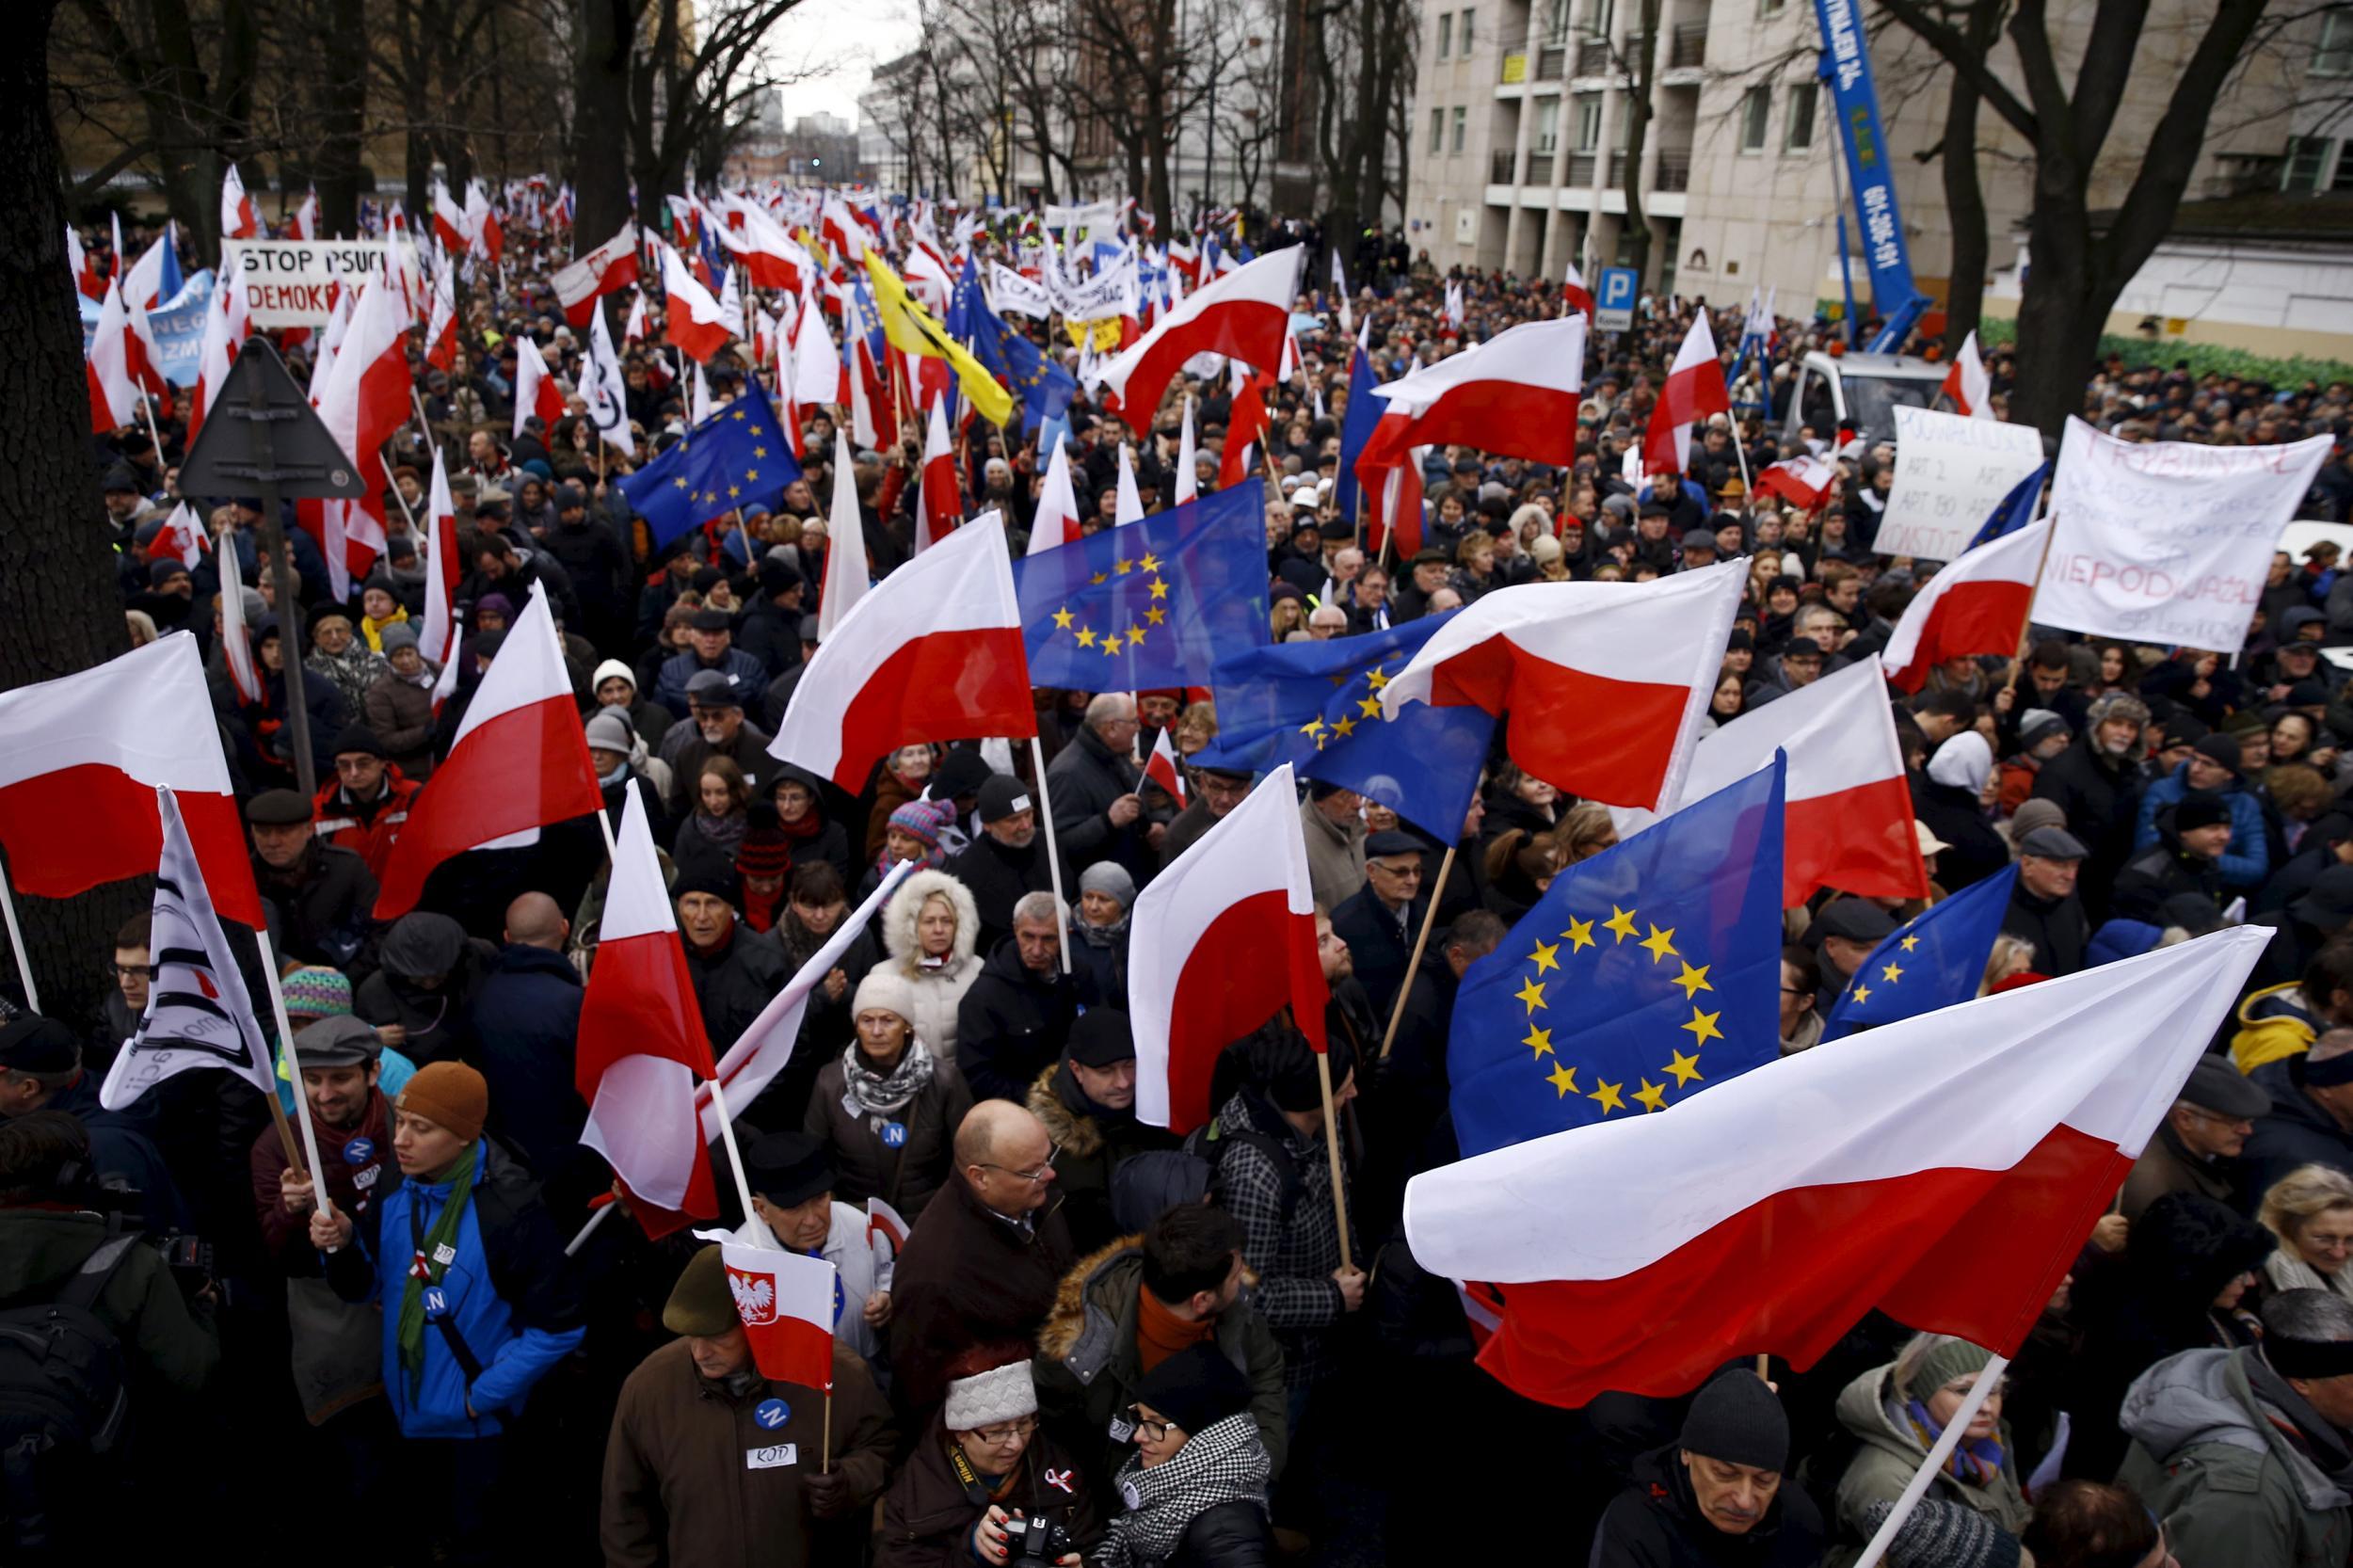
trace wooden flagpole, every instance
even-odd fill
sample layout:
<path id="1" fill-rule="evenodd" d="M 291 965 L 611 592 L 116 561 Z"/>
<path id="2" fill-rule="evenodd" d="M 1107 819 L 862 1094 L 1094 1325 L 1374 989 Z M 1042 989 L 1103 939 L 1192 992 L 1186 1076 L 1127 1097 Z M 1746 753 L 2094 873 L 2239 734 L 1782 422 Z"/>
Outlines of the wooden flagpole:
<path id="1" fill-rule="evenodd" d="M 1331 1080 L 1328 1051 L 1314 1051 L 1318 1068 L 1341 1266 L 1343 1270 L 1353 1269 L 1346 1212 L 1341 1157 L 1338 1143 L 1333 1087 Z"/>
<path id="2" fill-rule="evenodd" d="M 1459 845 L 1449 844 L 1444 853 L 1435 886 L 1432 889 L 1404 978 L 1394 1002 L 1381 1048 L 1381 1060 L 1387 1061 L 1406 1005 L 1414 978 L 1418 972 L 1434 922 L 1441 893 L 1449 878 Z"/>

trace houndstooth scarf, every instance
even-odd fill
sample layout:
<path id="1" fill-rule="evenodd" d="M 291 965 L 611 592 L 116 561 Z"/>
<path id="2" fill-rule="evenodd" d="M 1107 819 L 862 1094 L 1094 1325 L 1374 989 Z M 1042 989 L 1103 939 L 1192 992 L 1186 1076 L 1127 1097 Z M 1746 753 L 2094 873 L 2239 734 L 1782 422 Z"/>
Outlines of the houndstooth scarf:
<path id="1" fill-rule="evenodd" d="M 856 1042 L 845 1048 L 843 1058 L 846 1097 L 853 1114 L 886 1115 L 901 1111 L 928 1086 L 934 1076 L 935 1061 L 928 1048 L 919 1040 L 910 1040 L 891 1072 L 883 1076 L 864 1064 Z"/>
<path id="2" fill-rule="evenodd" d="M 1247 1499 L 1265 1509 L 1271 1464 L 1252 1416 L 1246 1412 L 1225 1418 L 1191 1436 L 1171 1459 L 1152 1468 L 1143 1467 L 1140 1454 L 1131 1456 L 1117 1474 L 1118 1490 L 1129 1508 L 1112 1522 L 1095 1562 L 1101 1568 L 1143 1568 L 1166 1561 L 1176 1554 L 1186 1529 L 1198 1514 L 1226 1502 Z"/>

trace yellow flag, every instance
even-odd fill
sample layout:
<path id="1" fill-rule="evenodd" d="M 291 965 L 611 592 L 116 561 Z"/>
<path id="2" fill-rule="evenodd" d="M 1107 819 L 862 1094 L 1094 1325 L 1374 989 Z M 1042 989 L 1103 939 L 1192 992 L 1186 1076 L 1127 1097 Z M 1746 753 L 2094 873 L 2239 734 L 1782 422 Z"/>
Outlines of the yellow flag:
<path id="1" fill-rule="evenodd" d="M 864 256 L 879 317 L 888 342 L 904 353 L 945 360 L 956 373 L 961 389 L 977 412 L 992 424 L 1005 425 L 1015 409 L 1012 395 L 973 355 L 952 338 L 919 300 L 913 299 L 904 283 L 874 249 L 869 248 Z"/>

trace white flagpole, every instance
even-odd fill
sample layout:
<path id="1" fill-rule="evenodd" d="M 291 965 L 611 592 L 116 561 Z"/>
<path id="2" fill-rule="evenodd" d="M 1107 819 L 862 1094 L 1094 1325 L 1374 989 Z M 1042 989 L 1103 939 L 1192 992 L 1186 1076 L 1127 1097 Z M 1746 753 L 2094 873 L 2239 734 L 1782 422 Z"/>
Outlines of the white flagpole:
<path id="1" fill-rule="evenodd" d="M 29 1010 L 38 1015 L 41 1010 L 28 952 L 22 932 L 10 885 L 5 874 L 0 874 L 0 916 L 4 916 L 7 933 Z"/>
<path id="2" fill-rule="evenodd" d="M 1046 836 L 1052 889 L 1064 913 L 1064 929 L 1058 932 L 1058 947 L 1063 973 L 1066 976 L 1073 973 L 1067 904 L 1064 897 L 1063 879 L 1047 781 L 1047 768 L 1038 736 L 1034 732 L 1029 741 L 1038 799 L 1038 812 Z"/>
<path id="3" fill-rule="evenodd" d="M 732 1112 L 727 1101 L 722 1079 L 715 1075 L 707 1080 L 718 1116 L 721 1132 L 744 1216 L 748 1221 L 757 1217 L 745 1170 L 732 1126 Z"/>
<path id="4" fill-rule="evenodd" d="M 333 1213 L 333 1206 L 326 1189 L 315 1130 L 282 992 L 277 959 L 265 926 L 255 930 L 280 1043 L 280 1053 L 293 1078 L 293 1092 L 303 1145 L 314 1188 L 314 1199 L 323 1212 Z M 276 1099 L 274 1089 L 270 1097 Z"/>
<path id="5" fill-rule="evenodd" d="M 597 1208 L 580 1230 L 565 1247 L 565 1256 L 569 1256 L 576 1255 L 579 1250 L 590 1238 L 606 1218 L 620 1207 L 620 1201 L 616 1198 Z"/>
<path id="6" fill-rule="evenodd" d="M 2010 1359 L 1999 1354 L 1993 1356 L 1977 1376 L 1958 1410 L 1949 1420 L 1858 1560 L 1855 1568 L 1877 1568 L 1897 1534 L 1952 1453 L 1961 1436 L 2006 1371 Z"/>

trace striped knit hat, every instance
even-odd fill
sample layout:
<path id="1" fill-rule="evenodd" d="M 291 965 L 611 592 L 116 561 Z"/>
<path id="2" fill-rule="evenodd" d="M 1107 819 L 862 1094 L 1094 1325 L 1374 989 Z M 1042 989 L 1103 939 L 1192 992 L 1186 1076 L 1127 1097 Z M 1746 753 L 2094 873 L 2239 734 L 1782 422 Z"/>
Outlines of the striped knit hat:
<path id="1" fill-rule="evenodd" d="M 2017 1568 L 2022 1560 L 2021 1543 L 1982 1513 L 1961 1504 L 1924 1497 L 1897 1533 L 1888 1550 L 1888 1560 L 1904 1568 Z M 1872 1502 L 1867 1512 L 1869 1528 L 1875 1533 L 1894 1507 L 1890 1501 Z"/>
<path id="2" fill-rule="evenodd" d="M 280 984 L 289 1018 L 322 1018 L 353 1013 L 353 989 L 349 978 L 340 970 L 319 965 L 298 968 L 284 976 Z"/>

